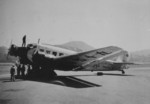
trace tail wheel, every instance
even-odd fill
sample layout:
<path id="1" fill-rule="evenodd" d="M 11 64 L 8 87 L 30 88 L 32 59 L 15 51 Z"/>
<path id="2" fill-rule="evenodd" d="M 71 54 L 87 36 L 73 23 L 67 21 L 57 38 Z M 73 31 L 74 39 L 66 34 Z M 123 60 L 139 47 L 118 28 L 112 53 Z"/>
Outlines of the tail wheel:
<path id="1" fill-rule="evenodd" d="M 121 70 L 122 74 L 125 74 L 125 71 L 123 70 Z"/>

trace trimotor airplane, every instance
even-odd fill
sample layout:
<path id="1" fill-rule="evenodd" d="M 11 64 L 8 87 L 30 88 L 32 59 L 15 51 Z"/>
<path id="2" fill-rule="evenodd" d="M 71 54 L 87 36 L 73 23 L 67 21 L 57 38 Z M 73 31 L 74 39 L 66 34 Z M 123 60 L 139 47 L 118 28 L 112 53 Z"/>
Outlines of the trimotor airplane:
<path id="1" fill-rule="evenodd" d="M 118 64 L 110 61 L 108 60 L 113 60 L 117 58 L 118 56 L 125 57 L 121 59 L 123 59 L 128 57 L 128 52 L 124 50 L 121 48 L 114 46 L 110 46 L 93 50 L 88 51 L 84 52 L 80 52 L 78 53 L 74 51 L 69 50 L 55 46 L 52 45 L 48 46 L 47 45 L 32 43 L 34 44 L 28 44 L 27 47 L 19 47 L 13 44 L 11 46 L 9 49 L 8 54 L 14 56 L 19 57 L 20 64 L 21 63 L 27 65 L 27 64 L 32 65 L 33 68 L 32 73 L 49 77 L 57 76 L 57 75 L 54 70 L 73 71 L 109 71 L 107 70 L 112 71 L 114 70 L 121 71 L 123 75 L 125 73 L 123 69 L 125 68 L 125 64 L 123 62 Z"/>

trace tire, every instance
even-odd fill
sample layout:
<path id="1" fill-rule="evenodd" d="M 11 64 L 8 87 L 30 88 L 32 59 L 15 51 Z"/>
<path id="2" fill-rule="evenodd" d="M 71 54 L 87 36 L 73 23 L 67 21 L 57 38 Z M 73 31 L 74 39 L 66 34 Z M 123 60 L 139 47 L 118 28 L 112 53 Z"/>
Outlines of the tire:
<path id="1" fill-rule="evenodd" d="M 98 77 L 99 76 L 103 75 L 103 72 L 97 72 Z"/>

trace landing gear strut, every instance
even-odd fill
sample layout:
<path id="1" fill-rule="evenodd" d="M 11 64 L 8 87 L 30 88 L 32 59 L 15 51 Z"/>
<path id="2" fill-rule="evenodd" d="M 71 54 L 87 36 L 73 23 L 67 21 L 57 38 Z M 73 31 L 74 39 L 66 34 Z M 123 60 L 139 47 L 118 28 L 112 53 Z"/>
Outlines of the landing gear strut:
<path id="1" fill-rule="evenodd" d="M 50 72 L 50 76 L 49 74 L 50 78 L 53 78 L 57 76 L 56 72 L 53 70 L 51 71 Z"/>
<path id="2" fill-rule="evenodd" d="M 41 77 L 44 77 L 46 79 L 51 79 L 56 77 L 57 75 L 55 71 L 50 69 L 51 70 L 45 69 L 43 69 L 41 73 L 42 73 Z"/>
<path id="3" fill-rule="evenodd" d="M 121 70 L 122 74 L 125 74 L 125 71 L 123 70 Z"/>

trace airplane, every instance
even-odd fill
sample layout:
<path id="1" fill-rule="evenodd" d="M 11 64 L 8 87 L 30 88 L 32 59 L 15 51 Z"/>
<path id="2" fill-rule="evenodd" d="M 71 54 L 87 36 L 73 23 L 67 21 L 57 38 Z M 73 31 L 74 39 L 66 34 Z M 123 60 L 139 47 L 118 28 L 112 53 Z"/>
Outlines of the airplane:
<path id="1" fill-rule="evenodd" d="M 32 73 L 42 75 L 49 77 L 53 77 L 57 76 L 55 70 L 70 71 L 105 71 L 106 69 L 111 71 L 113 70 L 117 70 L 122 71 L 123 75 L 125 73 L 123 70 L 122 66 L 124 66 L 124 63 L 120 64 L 120 67 L 115 68 L 113 65 L 113 68 L 108 66 L 110 66 L 114 64 L 107 60 L 113 60 L 113 59 L 119 56 L 129 57 L 128 56 L 128 52 L 119 47 L 114 46 L 110 46 L 102 48 L 92 50 L 83 52 L 77 52 L 62 48 L 52 45 L 47 46 L 47 45 L 38 44 L 34 43 L 30 43 L 32 44 L 29 44 L 25 47 L 20 47 L 13 44 L 10 47 L 8 53 L 8 55 L 14 56 L 19 58 L 20 63 L 23 64 L 28 65 L 28 64 L 32 66 L 33 70 L 32 69 Z M 103 68 L 101 68 L 101 65 L 103 65 Z M 107 67 L 107 68 L 104 69 L 104 67 Z"/>
<path id="2" fill-rule="evenodd" d="M 125 50 L 122 54 L 115 57 L 110 60 L 106 60 L 102 61 L 100 59 L 96 60 L 89 64 L 84 67 L 83 67 L 82 71 L 84 68 L 84 71 L 121 71 L 123 75 L 124 73 L 125 75 L 125 73 L 124 69 L 128 69 L 129 67 L 129 65 L 139 65 L 139 63 L 128 62 L 129 58 L 129 53 L 126 51 Z M 98 73 L 96 74 L 100 75 L 103 73 Z"/>

